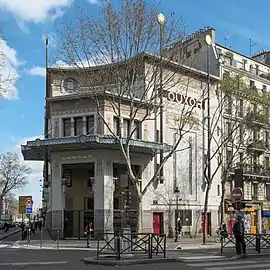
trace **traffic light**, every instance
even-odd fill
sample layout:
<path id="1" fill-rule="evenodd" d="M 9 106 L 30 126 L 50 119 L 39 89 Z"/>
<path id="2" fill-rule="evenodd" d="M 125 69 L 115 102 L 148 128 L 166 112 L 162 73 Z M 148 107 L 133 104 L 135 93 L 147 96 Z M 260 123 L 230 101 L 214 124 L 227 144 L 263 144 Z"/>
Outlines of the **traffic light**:
<path id="1" fill-rule="evenodd" d="M 242 188 L 243 190 L 243 169 L 235 169 L 234 181 L 235 183 L 235 188 Z"/>

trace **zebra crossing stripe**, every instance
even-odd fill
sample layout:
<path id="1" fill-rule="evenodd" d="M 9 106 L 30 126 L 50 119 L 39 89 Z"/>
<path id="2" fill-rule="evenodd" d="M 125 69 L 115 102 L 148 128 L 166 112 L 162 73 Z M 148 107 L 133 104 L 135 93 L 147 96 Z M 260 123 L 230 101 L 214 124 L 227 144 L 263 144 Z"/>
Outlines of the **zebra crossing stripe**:
<path id="1" fill-rule="evenodd" d="M 196 262 L 196 261 L 188 263 L 187 265 L 194 268 L 199 267 L 197 268 L 208 270 L 232 270 L 251 269 L 270 269 L 270 260 L 263 261 L 263 263 L 261 263 L 257 260 L 258 261 L 254 260 L 241 259 L 232 261 L 231 258 L 227 258 L 227 260 L 217 260 L 206 262 Z"/>
<path id="2" fill-rule="evenodd" d="M 206 255 L 199 256 L 193 255 L 195 256 L 185 256 L 177 257 L 178 259 L 187 260 L 187 261 L 189 260 L 196 261 L 194 260 L 199 260 L 204 261 L 208 259 L 208 260 L 219 259 L 223 259 L 227 258 L 225 256 L 213 255 L 206 256 Z"/>

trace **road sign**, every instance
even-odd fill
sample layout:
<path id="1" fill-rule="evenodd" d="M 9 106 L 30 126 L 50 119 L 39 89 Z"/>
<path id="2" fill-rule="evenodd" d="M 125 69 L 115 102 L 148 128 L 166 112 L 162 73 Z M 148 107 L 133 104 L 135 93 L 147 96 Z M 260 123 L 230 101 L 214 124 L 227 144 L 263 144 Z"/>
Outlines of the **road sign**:
<path id="1" fill-rule="evenodd" d="M 32 214 L 32 207 L 30 208 L 31 207 L 27 207 L 25 213 L 28 214 Z"/>
<path id="2" fill-rule="evenodd" d="M 243 192 L 241 188 L 234 188 L 231 193 L 231 196 L 232 200 L 237 201 L 241 201 L 243 198 Z"/>
<path id="3" fill-rule="evenodd" d="M 33 200 L 31 199 L 27 199 L 26 198 L 25 203 L 26 208 L 32 208 L 33 204 Z"/>
<path id="4" fill-rule="evenodd" d="M 26 210 L 26 206 L 25 203 L 27 199 L 31 199 L 32 201 L 32 196 L 28 195 L 30 196 L 19 196 L 19 213 L 21 214 L 25 214 Z"/>

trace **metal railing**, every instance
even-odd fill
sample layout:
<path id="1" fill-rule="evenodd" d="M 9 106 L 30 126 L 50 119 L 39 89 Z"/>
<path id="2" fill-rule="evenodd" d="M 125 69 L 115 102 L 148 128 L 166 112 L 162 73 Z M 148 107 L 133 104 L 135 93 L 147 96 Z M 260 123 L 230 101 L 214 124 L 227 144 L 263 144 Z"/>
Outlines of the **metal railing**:
<path id="1" fill-rule="evenodd" d="M 97 259 L 100 259 L 100 255 L 103 255 L 111 257 L 112 256 L 119 260 L 124 256 L 122 255 L 131 254 L 146 254 L 150 260 L 154 255 L 160 255 L 161 253 L 164 258 L 166 257 L 166 235 L 164 234 L 147 233 L 135 234 L 126 234 L 102 233 L 98 235 Z"/>
<path id="2" fill-rule="evenodd" d="M 266 249 L 270 248 L 270 234 L 246 234 L 245 233 L 244 238 L 246 244 L 246 248 L 249 249 L 255 249 L 259 254 L 261 251 L 261 249 Z M 230 248 L 235 247 L 236 243 L 235 237 L 233 236 L 228 236 L 230 237 L 222 238 L 221 241 L 221 253 L 223 253 L 223 249 L 226 247 Z"/>

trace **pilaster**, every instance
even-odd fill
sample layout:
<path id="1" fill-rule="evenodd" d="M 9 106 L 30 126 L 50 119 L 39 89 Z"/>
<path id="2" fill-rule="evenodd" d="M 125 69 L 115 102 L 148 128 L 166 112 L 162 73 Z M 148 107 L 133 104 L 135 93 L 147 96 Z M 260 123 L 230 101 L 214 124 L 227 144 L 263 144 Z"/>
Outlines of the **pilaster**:
<path id="1" fill-rule="evenodd" d="M 74 136 L 75 136 L 74 123 L 74 117 L 71 117 L 71 137 Z"/>
<path id="2" fill-rule="evenodd" d="M 95 214 L 94 223 L 94 229 L 95 233 L 104 232 L 113 232 L 113 205 L 114 195 L 113 170 L 113 165 L 111 161 L 105 160 L 97 160 L 96 163 L 95 187 L 94 194 L 94 216 Z"/>

